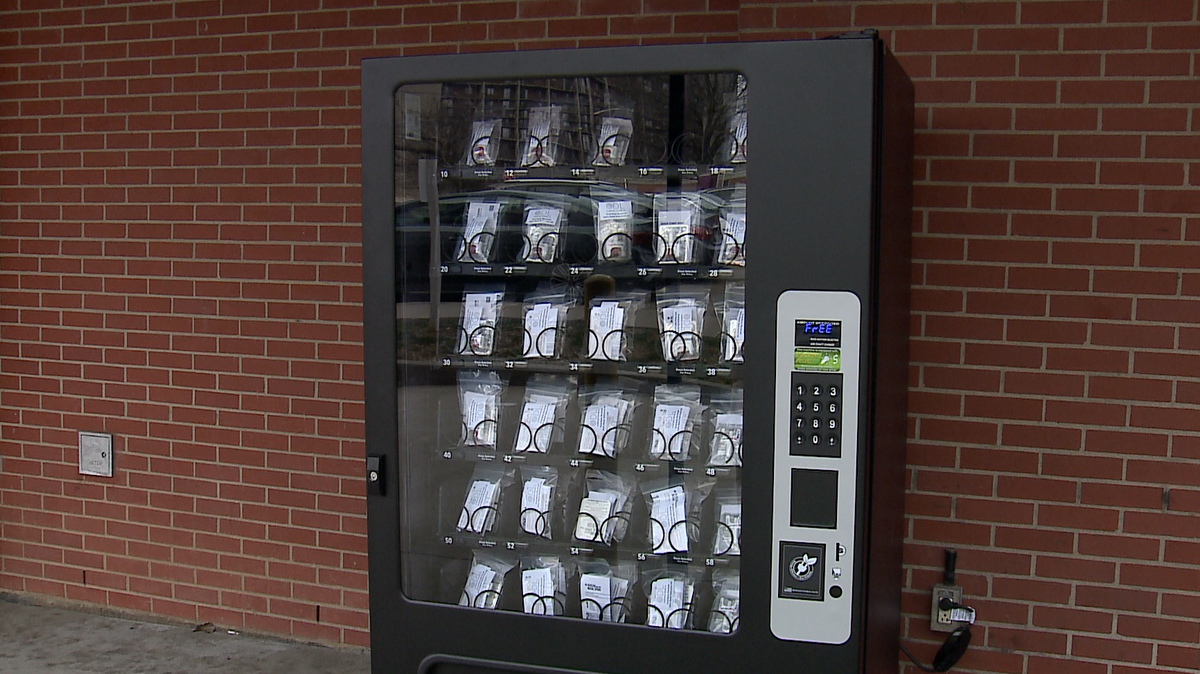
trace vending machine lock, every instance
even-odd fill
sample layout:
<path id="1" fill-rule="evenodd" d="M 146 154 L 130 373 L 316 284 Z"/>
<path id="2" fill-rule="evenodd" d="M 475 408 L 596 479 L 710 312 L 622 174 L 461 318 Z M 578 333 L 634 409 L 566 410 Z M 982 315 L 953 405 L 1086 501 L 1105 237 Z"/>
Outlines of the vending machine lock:
<path id="1" fill-rule="evenodd" d="M 367 456 L 366 463 L 367 491 L 368 495 L 384 495 L 385 491 L 385 484 L 383 468 L 384 464 L 384 456 Z"/>

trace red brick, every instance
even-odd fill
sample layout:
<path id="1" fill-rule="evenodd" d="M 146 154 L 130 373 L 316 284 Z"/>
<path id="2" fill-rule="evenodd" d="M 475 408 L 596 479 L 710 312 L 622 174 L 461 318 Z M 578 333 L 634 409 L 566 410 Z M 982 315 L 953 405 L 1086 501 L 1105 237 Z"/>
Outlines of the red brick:
<path id="1" fill-rule="evenodd" d="M 1099 123 L 1099 116 L 1097 110 L 1090 108 L 1060 107 L 1049 108 L 1042 107 L 1022 108 L 1016 108 L 1014 119 L 1014 129 L 1023 131 L 1034 130 L 1080 131 L 1097 130 Z"/>
<path id="2" fill-rule="evenodd" d="M 1033 617 L 1032 624 L 1037 627 L 1066 630 L 1078 632 L 1111 633 L 1113 622 L 1113 615 L 1104 612 L 1046 606 L 1034 606 L 1033 611 Z M 1062 668 L 1055 668 L 1055 672 L 1062 672 Z"/>
<path id="3" fill-rule="evenodd" d="M 1100 429 L 1091 429 L 1087 434 L 1087 440 L 1084 449 L 1091 452 L 1122 453 L 1126 455 L 1139 455 L 1166 456 L 1166 436 L 1152 433 L 1138 433 L 1123 431 L 1100 431 Z M 1106 487 L 1094 486 L 1093 489 L 1106 489 Z M 1153 507 L 1143 505 L 1140 507 Z"/>
<path id="4" fill-rule="evenodd" d="M 1047 188 L 986 186 L 978 185 L 971 188 L 971 205 L 976 208 L 988 209 L 1049 210 L 1052 200 L 1052 190 Z"/>
<path id="5" fill-rule="evenodd" d="M 1094 184 L 1096 173 L 1095 164 L 1090 162 L 1066 161 L 1017 161 L 1015 165 L 1015 180 L 1020 183 L 1077 184 Z"/>
<path id="6" fill-rule="evenodd" d="M 1197 523 L 1197 517 L 1193 515 L 1182 515 L 1162 513 L 1134 512 L 1130 511 L 1125 514 L 1123 530 L 1129 533 L 1162 536 L 1186 537 L 1191 535 Z"/>
<path id="7" fill-rule="evenodd" d="M 1053 155 L 1054 140 L 1052 136 L 1044 134 L 999 134 L 975 133 L 973 149 L 975 156 L 1034 157 L 1048 157 Z"/>
<path id="8" fill-rule="evenodd" d="M 1108 674 L 1108 668 L 1106 664 L 1097 662 L 1084 662 L 1073 659 L 1056 658 L 1033 655 L 1027 659 L 1027 665 L 1026 674 Z"/>
<path id="9" fill-rule="evenodd" d="M 961 459 L 961 467 L 966 470 L 977 470 L 998 472 L 1035 474 L 1038 472 L 1039 456 L 1036 452 L 1026 451 L 1018 451 L 996 448 L 978 448 L 962 447 L 959 451 Z M 974 556 L 979 553 L 975 551 Z"/>
<path id="10" fill-rule="evenodd" d="M 968 521 L 976 521 L 994 523 L 1019 524 L 1033 524 L 1034 510 L 1032 504 L 998 502 L 990 500 L 976 500 L 964 498 L 957 498 L 955 513 L 957 518 Z"/>
<path id="11" fill-rule="evenodd" d="M 1051 396 L 1081 396 L 1084 391 L 1084 377 L 1079 375 L 1072 375 L 1057 373 L 1023 372 L 1012 371 L 1005 374 L 1004 381 L 1004 389 L 1005 393 L 1042 395 Z"/>
<path id="12" fill-rule="evenodd" d="M 1043 51 L 1058 50 L 1058 30 L 1053 28 L 1031 27 L 981 27 L 978 31 L 977 50 L 982 51 L 999 51 L 1010 52 Z"/>
<path id="13" fill-rule="evenodd" d="M 1045 526 L 1100 531 L 1116 531 L 1119 523 L 1119 512 L 1113 509 L 1091 508 L 1062 505 L 1043 504 L 1039 507 L 1038 518 L 1038 525 Z"/>
<path id="14" fill-rule="evenodd" d="M 1200 667 L 1200 650 L 1192 646 L 1175 646 L 1164 644 L 1158 646 L 1158 663 L 1163 666 L 1185 668 L 1189 670 L 1194 670 Z"/>
<path id="15" fill-rule="evenodd" d="M 1061 82 L 1061 101 L 1066 104 L 1110 103 L 1123 104 L 1141 104 L 1146 96 L 1146 84 L 1139 80 L 1131 80 L 1125 81 L 1105 79 L 1094 80 L 1067 80 Z"/>
<path id="16" fill-rule="evenodd" d="M 1029 651 L 1052 654 L 1067 654 L 1067 634 L 1037 630 L 1017 629 L 993 627 L 988 630 L 987 646 L 992 648 L 1009 649 L 1021 652 Z"/>
<path id="17" fill-rule="evenodd" d="M 1081 435 L 1077 429 L 1034 426 L 1023 426 L 1009 423 L 1004 425 L 1002 432 L 1002 443 L 1006 445 L 1047 449 L 1076 449 L 1080 447 Z"/>
<path id="18" fill-rule="evenodd" d="M 853 21 L 855 26 L 878 27 L 884 27 L 908 25 L 927 25 L 932 23 L 933 15 L 931 3 L 906 3 L 904 4 L 879 4 L 855 5 Z"/>
<path id="19" fill-rule="evenodd" d="M 1077 601 L 1080 605 L 1124 611 L 1147 612 L 1152 612 L 1156 610 L 1157 599 L 1153 592 L 1123 588 L 1092 586 L 1081 586 L 1077 588 Z"/>
<path id="20" fill-rule="evenodd" d="M 1010 319 L 1007 323 L 1006 337 L 1009 341 L 1018 342 L 1044 343 L 1079 345 L 1084 344 L 1087 337 L 1087 324 L 1073 321 L 1049 320 L 1028 320 Z M 1037 367 L 1041 362 L 1040 354 L 1036 363 L 1026 363 L 1026 367 Z"/>
<path id="21" fill-rule="evenodd" d="M 1134 22 L 1138 23 L 1147 22 L 1154 23 L 1178 21 L 1191 21 L 1195 19 L 1195 4 L 1186 0 L 1116 0 L 1109 4 L 1107 19 L 1110 23 Z"/>
<path id="22" fill-rule="evenodd" d="M 1058 156 L 1063 157 L 1137 158 L 1142 157 L 1142 139 L 1131 135 L 1094 134 L 1080 135 L 1062 134 L 1058 140 Z M 1163 143 L 1164 151 L 1177 151 L 1177 147 Z M 1162 155 L 1172 157 L 1181 155 L 1175 154 Z M 1147 151 L 1147 156 L 1157 156 Z M 1151 141 L 1146 140 L 1148 148 Z"/>
<path id="23" fill-rule="evenodd" d="M 1154 648 L 1153 644 L 1111 639 L 1105 639 L 1078 635 L 1072 638 L 1071 655 L 1078 657 L 1147 664 L 1151 663 Z"/>
<path id="24" fill-rule="evenodd" d="M 1123 615 L 1118 617 L 1117 624 L 1117 634 L 1137 638 L 1146 638 L 1159 641 L 1195 642 L 1200 638 L 1200 625 L 1192 621 L 1173 620 L 1165 618 L 1154 618 L 1143 616 Z"/>

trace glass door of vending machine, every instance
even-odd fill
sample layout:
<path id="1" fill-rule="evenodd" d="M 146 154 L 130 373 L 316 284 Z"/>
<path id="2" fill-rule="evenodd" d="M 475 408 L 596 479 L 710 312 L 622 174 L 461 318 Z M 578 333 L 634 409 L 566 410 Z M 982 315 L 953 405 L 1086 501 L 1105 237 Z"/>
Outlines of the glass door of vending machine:
<path id="1" fill-rule="evenodd" d="M 786 57 L 787 49 L 727 45 L 397 59 L 364 64 L 364 235 L 373 660 L 376 672 L 634 672 L 765 664 L 756 644 L 808 644 L 815 662 L 863 662 L 868 539 L 866 415 L 873 387 L 859 384 L 871 368 L 875 294 L 847 285 L 795 284 L 796 266 L 839 245 L 836 231 L 816 241 L 754 199 L 778 190 L 778 151 L 763 150 L 773 165 L 751 167 L 747 144 L 751 123 L 764 147 L 783 139 L 759 131 L 780 124 L 767 101 L 781 94 L 754 55 Z M 845 52 L 866 59 L 851 69 L 866 93 L 866 139 L 847 146 L 866 181 L 867 226 L 877 215 L 872 176 L 881 44 L 867 37 Z"/>

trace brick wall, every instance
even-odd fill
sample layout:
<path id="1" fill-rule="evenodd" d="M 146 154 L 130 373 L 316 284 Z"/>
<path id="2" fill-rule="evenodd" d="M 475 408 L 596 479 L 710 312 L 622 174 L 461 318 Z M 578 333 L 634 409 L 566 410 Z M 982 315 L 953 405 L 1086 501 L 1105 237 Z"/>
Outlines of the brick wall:
<path id="1" fill-rule="evenodd" d="M 249 629 L 359 645 L 367 641 L 362 422 L 357 65 L 362 56 L 682 41 L 793 38 L 877 26 L 917 84 L 914 300 L 905 639 L 928 661 L 939 640 L 927 630 L 928 588 L 938 579 L 943 547 L 959 548 L 960 580 L 982 619 L 962 671 L 1104 674 L 1195 670 L 1200 661 L 1200 223 L 1200 80 L 1196 79 L 1200 25 L 1195 0 L 756 2 L 752 0 L 546 0 L 369 4 L 366 0 L 261 0 L 174 2 L 12 0 L 0 18 L 0 590 L 31 592 Z M 111 431 L 117 441 L 117 475 L 110 479 L 77 476 L 77 431 Z"/>

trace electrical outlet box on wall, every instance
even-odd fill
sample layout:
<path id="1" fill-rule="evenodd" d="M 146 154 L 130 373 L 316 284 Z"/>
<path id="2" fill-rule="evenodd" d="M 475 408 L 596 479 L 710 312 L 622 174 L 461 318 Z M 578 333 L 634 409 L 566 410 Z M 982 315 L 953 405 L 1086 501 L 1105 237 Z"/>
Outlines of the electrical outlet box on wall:
<path id="1" fill-rule="evenodd" d="M 969 623 L 962 621 L 955 621 L 951 619 L 951 610 L 941 610 L 939 603 L 944 597 L 956 604 L 961 604 L 962 596 L 962 586 L 938 584 L 933 587 L 931 606 L 931 619 L 930 630 L 937 632 L 951 632 L 955 629 Z"/>

